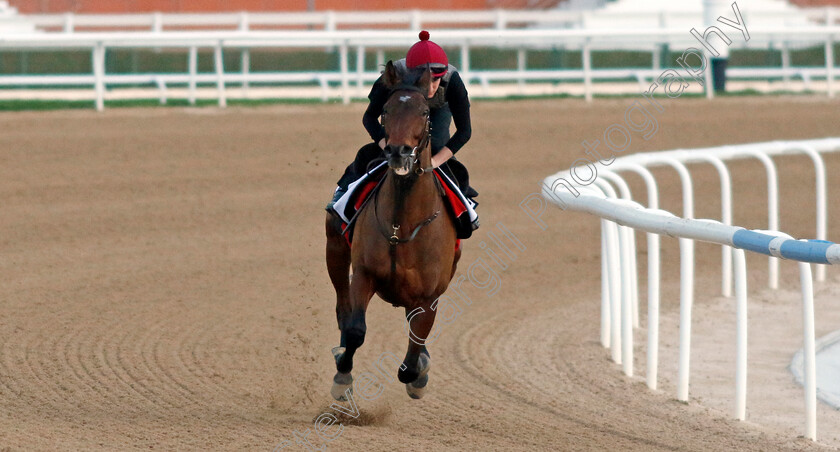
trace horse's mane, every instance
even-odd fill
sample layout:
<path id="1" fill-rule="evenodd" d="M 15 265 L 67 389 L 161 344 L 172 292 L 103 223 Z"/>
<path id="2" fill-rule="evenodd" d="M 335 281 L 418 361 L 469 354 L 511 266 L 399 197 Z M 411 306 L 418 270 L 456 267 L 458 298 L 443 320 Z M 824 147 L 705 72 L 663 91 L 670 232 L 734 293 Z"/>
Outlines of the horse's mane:
<path id="1" fill-rule="evenodd" d="M 416 86 L 420 80 L 427 68 L 423 66 L 419 66 L 412 69 L 408 69 L 406 73 L 403 77 L 401 84 Z"/>
<path id="2" fill-rule="evenodd" d="M 422 89 L 418 85 L 425 72 L 427 69 L 421 66 L 416 68 L 410 69 L 402 76 L 400 82 L 389 88 L 390 93 L 392 94 L 397 91 L 415 91 L 424 94 Z"/>

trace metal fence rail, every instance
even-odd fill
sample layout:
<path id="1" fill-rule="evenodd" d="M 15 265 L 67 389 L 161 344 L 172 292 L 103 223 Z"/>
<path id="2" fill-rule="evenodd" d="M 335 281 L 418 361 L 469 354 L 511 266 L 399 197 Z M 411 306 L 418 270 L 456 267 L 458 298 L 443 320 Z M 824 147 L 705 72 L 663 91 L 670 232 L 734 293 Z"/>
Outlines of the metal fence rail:
<path id="1" fill-rule="evenodd" d="M 657 387 L 660 263 L 659 235 L 680 239 L 680 323 L 677 398 L 682 401 L 688 400 L 692 313 L 694 294 L 694 242 L 698 240 L 722 245 L 722 294 L 731 297 L 733 276 L 737 303 L 735 391 L 735 417 L 744 421 L 746 414 L 747 301 L 745 251 L 769 255 L 768 284 L 770 288 L 778 288 L 778 265 L 780 259 L 798 261 L 802 291 L 805 405 L 806 409 L 805 436 L 816 441 L 816 385 L 813 295 L 811 263 L 840 265 L 840 245 L 826 241 L 828 214 L 824 154 L 840 152 L 840 138 L 819 140 L 762 143 L 701 149 L 636 154 L 615 159 L 607 168 L 598 169 L 590 179 L 582 180 L 577 174 L 577 167 L 549 176 L 543 181 L 542 192 L 546 200 L 562 208 L 591 213 L 601 218 L 602 232 L 601 248 L 602 256 L 601 343 L 611 349 L 613 361 L 623 365 L 623 371 L 629 376 L 633 374 L 633 328 L 639 326 L 635 235 L 633 229 L 647 231 L 648 257 L 648 297 L 647 384 L 652 390 Z M 777 170 L 772 156 L 799 154 L 808 158 L 815 164 L 816 240 L 798 241 L 778 230 L 779 203 Z M 756 159 L 761 162 L 767 175 L 768 209 L 768 230 L 748 230 L 732 224 L 732 184 L 726 161 Z M 721 183 L 721 220 L 694 220 L 694 200 L 692 179 L 687 165 L 692 163 L 710 163 L 717 169 Z M 672 167 L 680 176 L 683 198 L 682 218 L 659 209 L 656 181 L 649 169 L 660 166 Z M 633 201 L 627 184 L 621 176 L 621 172 L 632 172 L 643 177 L 648 194 L 648 207 Z M 825 266 L 819 264 L 816 275 L 818 281 L 825 280 Z"/>

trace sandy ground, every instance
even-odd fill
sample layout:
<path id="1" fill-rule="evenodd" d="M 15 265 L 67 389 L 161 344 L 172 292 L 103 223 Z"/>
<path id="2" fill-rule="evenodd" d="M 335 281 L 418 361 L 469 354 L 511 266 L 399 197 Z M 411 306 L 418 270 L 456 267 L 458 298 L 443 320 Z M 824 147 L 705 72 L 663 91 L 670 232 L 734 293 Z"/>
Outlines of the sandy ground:
<path id="1" fill-rule="evenodd" d="M 253 109 L 153 109 L 0 114 L 0 345 L 0 450 L 270 450 L 289 440 L 286 450 L 304 450 L 295 442 L 295 431 L 321 446 L 312 423 L 322 413 L 335 413 L 329 393 L 334 367 L 329 350 L 338 343 L 333 296 L 323 261 L 323 207 L 340 172 L 366 138 L 360 122 L 363 104 L 282 106 Z M 544 231 L 518 208 L 544 177 L 584 155 L 581 141 L 598 139 L 609 124 L 620 121 L 632 98 L 583 103 L 579 99 L 474 103 L 474 137 L 459 156 L 472 171 L 483 227 L 465 245 L 460 274 L 487 254 L 479 247 L 500 222 L 524 244 L 498 273 L 498 293 L 464 284 L 461 291 L 471 301 L 430 346 L 433 362 L 428 396 L 419 402 L 407 398 L 403 385 L 380 378 L 384 390 L 370 400 L 358 399 L 359 418 L 343 417 L 326 447 L 332 450 L 815 450 L 840 445 L 840 414 L 822 407 L 818 417 L 821 445 L 800 438 L 804 411 L 801 392 L 785 368 L 802 339 L 795 270 L 783 265 L 782 292 L 764 292 L 766 261 L 751 257 L 750 382 L 747 423 L 732 420 L 734 378 L 731 300 L 719 298 L 719 251 L 710 245 L 698 245 L 698 289 L 690 403 L 675 402 L 677 244 L 663 240 L 663 338 L 660 390 L 651 393 L 644 385 L 644 347 L 636 346 L 636 377 L 625 378 L 598 341 L 600 286 L 599 226 L 595 217 L 555 210 L 546 213 Z M 837 135 L 837 104 L 820 97 L 665 100 L 657 134 L 648 141 L 636 139 L 628 152 Z M 782 169 L 782 229 L 798 237 L 813 237 L 813 171 L 806 159 L 784 158 Z M 356 360 L 356 372 L 373 371 L 381 353 L 403 354 L 407 344 L 401 312 L 375 299 L 368 312 L 368 337 Z M 736 224 L 763 228 L 766 215 L 763 170 L 756 162 L 734 164 Z M 696 170 L 697 217 L 718 217 L 717 175 L 706 167 Z M 680 211 L 677 176 L 662 170 L 662 206 Z M 840 328 L 838 310 L 819 303 L 817 326 L 822 333 Z M 837 301 L 837 288 L 822 284 L 817 295 Z M 840 198 L 840 180 L 829 178 L 830 202 Z M 828 160 L 829 174 L 839 174 L 840 157 Z M 828 238 L 840 240 L 840 222 L 835 221 Z M 631 180 L 638 197 L 644 196 L 641 181 Z M 384 373 L 393 377 L 397 365 L 387 364 Z M 838 284 L 836 269 L 829 269 L 829 279 Z"/>

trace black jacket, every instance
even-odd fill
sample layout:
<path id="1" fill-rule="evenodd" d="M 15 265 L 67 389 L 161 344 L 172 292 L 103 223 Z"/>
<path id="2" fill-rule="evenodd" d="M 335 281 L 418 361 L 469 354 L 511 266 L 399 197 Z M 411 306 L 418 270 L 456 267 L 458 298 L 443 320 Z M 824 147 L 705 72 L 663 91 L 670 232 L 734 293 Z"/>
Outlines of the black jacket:
<path id="1" fill-rule="evenodd" d="M 430 118 L 434 127 L 439 131 L 441 126 L 445 128 L 446 137 L 448 136 L 449 122 L 446 116 L 449 110 L 456 127 L 456 132 L 444 143 L 454 154 L 466 144 L 471 136 L 470 104 L 467 91 L 462 79 L 454 66 L 450 65 L 449 70 L 442 80 L 438 92 L 443 91 L 443 100 L 442 105 L 435 105 L 433 101 L 430 106 Z M 379 120 L 385 104 L 389 97 L 390 93 L 381 76 L 374 84 L 368 96 L 370 103 L 363 117 L 363 124 L 374 142 L 378 143 L 381 139 L 385 138 L 385 131 Z M 404 70 L 404 59 L 394 63 L 398 70 Z M 446 124 L 442 125 L 436 121 L 436 116 L 445 120 Z M 433 149 L 435 152 L 439 149 Z"/>

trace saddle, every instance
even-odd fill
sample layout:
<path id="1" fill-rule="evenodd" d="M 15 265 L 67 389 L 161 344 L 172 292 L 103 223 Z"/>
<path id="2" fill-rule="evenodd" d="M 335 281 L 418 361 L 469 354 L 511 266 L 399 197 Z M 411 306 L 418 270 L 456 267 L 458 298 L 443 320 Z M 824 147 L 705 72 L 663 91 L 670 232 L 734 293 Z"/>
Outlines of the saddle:
<path id="1" fill-rule="evenodd" d="M 349 185 L 347 191 L 333 206 L 333 210 L 342 220 L 342 232 L 348 244 L 352 246 L 353 231 L 357 215 L 379 188 L 387 172 L 387 164 L 383 162 L 366 173 L 360 178 Z M 442 195 L 446 209 L 455 221 L 457 239 L 468 239 L 473 233 L 473 223 L 477 221 L 477 215 L 475 211 L 476 202 L 464 196 L 456 183 L 442 169 L 436 168 L 433 173 L 440 183 Z"/>

